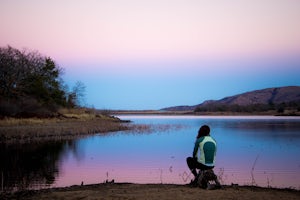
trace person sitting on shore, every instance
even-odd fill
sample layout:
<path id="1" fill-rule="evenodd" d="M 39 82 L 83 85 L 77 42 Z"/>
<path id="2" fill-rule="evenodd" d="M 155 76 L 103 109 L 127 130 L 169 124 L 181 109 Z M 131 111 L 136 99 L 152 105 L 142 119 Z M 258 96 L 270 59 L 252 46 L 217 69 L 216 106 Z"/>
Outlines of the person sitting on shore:
<path id="1" fill-rule="evenodd" d="M 196 179 L 198 174 L 197 172 L 197 168 L 198 169 L 202 170 L 213 169 L 215 164 L 215 159 L 217 147 L 217 144 L 214 138 L 210 136 L 210 130 L 209 126 L 205 125 L 204 125 L 200 127 L 196 140 L 194 147 L 193 153 L 193 157 L 188 157 L 186 160 L 189 168 L 195 177 L 194 181 L 192 181 L 192 183 L 197 180 Z"/>

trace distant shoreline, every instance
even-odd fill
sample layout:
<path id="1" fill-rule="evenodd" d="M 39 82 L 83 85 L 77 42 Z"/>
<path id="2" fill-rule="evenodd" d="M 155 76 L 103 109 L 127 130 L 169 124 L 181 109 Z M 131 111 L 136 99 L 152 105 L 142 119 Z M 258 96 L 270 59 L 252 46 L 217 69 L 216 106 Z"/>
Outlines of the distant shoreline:
<path id="1" fill-rule="evenodd" d="M 119 110 L 117 111 L 111 111 L 109 112 L 113 115 L 183 115 L 202 116 L 300 116 L 300 112 L 294 113 L 289 113 L 277 114 L 279 113 L 274 111 L 260 112 L 255 112 L 251 113 L 247 112 L 204 112 L 184 111 L 170 111 L 150 110 Z"/>

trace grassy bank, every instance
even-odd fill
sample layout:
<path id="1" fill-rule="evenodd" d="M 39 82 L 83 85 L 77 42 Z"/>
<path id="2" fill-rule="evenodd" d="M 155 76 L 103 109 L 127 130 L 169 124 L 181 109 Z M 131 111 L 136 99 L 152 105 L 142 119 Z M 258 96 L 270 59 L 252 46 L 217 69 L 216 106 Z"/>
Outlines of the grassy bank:
<path id="1" fill-rule="evenodd" d="M 95 112 L 91 112 L 90 110 L 80 109 L 72 110 L 61 110 L 58 116 L 53 118 L 9 118 L 5 118 L 0 120 L 0 142 L 20 142 L 44 140 L 51 140 L 72 139 L 77 137 L 81 137 L 97 133 L 103 133 L 129 129 L 128 126 L 119 119 L 108 115 Z"/>

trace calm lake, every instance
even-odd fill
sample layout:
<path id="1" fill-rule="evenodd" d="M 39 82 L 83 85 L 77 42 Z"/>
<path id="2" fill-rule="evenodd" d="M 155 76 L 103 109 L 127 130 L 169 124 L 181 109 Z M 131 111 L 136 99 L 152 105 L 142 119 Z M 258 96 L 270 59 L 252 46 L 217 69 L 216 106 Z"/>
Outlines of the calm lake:
<path id="1" fill-rule="evenodd" d="M 185 184 L 189 183 L 192 177 L 186 164 L 186 157 L 191 156 L 197 132 L 200 126 L 206 124 L 210 126 L 212 136 L 216 139 L 218 146 L 216 161 L 215 172 L 219 177 L 221 184 L 227 184 L 252 185 L 300 189 L 300 117 L 247 116 L 233 116 L 227 117 L 219 116 L 146 116 L 123 115 L 118 117 L 125 120 L 131 120 L 133 124 L 150 125 L 150 129 L 138 131 L 123 131 L 105 135 L 96 135 L 71 141 L 39 143 L 35 144 L 1 145 L 0 150 L 1 162 L 0 166 L 1 188 L 18 188 L 33 188 L 56 187 L 85 184 L 100 183 L 107 181 L 141 183 L 164 183 Z"/>

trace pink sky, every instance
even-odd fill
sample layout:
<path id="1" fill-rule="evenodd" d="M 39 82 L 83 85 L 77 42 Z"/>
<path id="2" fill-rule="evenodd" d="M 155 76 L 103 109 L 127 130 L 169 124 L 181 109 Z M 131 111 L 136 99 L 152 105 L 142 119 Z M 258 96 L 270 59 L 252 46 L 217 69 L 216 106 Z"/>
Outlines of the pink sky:
<path id="1" fill-rule="evenodd" d="M 9 44 L 20 48 L 24 47 L 35 49 L 61 59 L 72 59 L 76 58 L 80 60 L 89 59 L 113 60 L 117 57 L 119 59 L 135 59 L 177 57 L 221 56 L 231 54 L 256 54 L 300 50 L 300 26 L 298 22 L 300 18 L 300 2 L 296 0 L 262 0 L 240 1 L 234 0 L 226 1 L 165 1 L 142 1 L 138 0 L 120 1 L 113 0 L 109 1 L 43 1 L 29 0 L 25 1 L 9 0 L 1 0 L 1 45 Z"/>
<path id="2" fill-rule="evenodd" d="M 68 80 L 74 80 L 83 73 L 93 76 L 95 72 L 104 73 L 121 71 L 121 75 L 142 73 L 144 71 L 160 71 L 165 74 L 171 72 L 180 75 L 186 68 L 195 73 L 214 71 L 214 75 L 228 70 L 233 71 L 246 66 L 237 66 L 237 62 L 259 58 L 274 59 L 297 57 L 300 51 L 300 0 L 235 0 L 221 1 L 213 0 L 209 1 L 193 0 L 184 1 L 176 0 L 155 0 L 151 1 L 141 0 L 104 0 L 100 1 L 94 0 L 79 1 L 71 0 L 53 0 L 49 1 L 41 0 L 28 0 L 24 1 L 12 0 L 0 0 L 0 25 L 1 29 L 0 46 L 10 45 L 16 48 L 26 48 L 38 51 L 53 58 L 67 71 Z M 275 85 L 299 85 L 299 82 L 286 82 L 280 83 L 269 83 L 260 87 L 269 87 Z M 231 95 L 236 92 L 260 88 L 248 86 L 226 93 Z M 95 92 L 89 79 L 86 84 L 90 95 Z M 99 101 L 105 101 L 89 96 L 88 100 L 91 105 Z M 205 98 L 219 98 L 223 96 L 212 95 Z M 98 107 L 112 107 L 104 103 Z M 224 61 L 230 63 L 227 65 L 218 65 Z M 201 103 L 196 101 L 192 102 L 187 100 L 186 103 Z M 208 69 L 206 62 L 214 68 Z M 294 70 L 296 66 L 289 66 L 290 70 Z M 268 69 L 275 67 L 269 66 L 263 66 Z"/>

